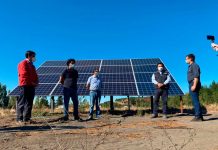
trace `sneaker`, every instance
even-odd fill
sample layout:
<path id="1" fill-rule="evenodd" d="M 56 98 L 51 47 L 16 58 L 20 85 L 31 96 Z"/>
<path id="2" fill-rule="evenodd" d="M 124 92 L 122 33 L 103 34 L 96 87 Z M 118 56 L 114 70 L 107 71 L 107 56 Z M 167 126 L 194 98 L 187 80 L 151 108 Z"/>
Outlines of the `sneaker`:
<path id="1" fill-rule="evenodd" d="M 87 120 L 89 121 L 90 120 L 94 120 L 93 117 L 94 116 L 89 116 Z"/>
<path id="2" fill-rule="evenodd" d="M 74 117 L 74 120 L 80 122 L 84 121 L 83 120 L 82 118 L 78 117 Z"/>
<path id="3" fill-rule="evenodd" d="M 25 123 L 21 120 L 17 120 L 16 123 L 16 125 L 21 126 L 25 125 L 23 124 Z"/>
<path id="4" fill-rule="evenodd" d="M 158 115 L 156 114 L 152 114 L 151 119 L 158 118 Z"/>
<path id="5" fill-rule="evenodd" d="M 190 121 L 195 122 L 200 122 L 204 121 L 203 117 L 195 117 Z"/>
<path id="6" fill-rule="evenodd" d="M 97 120 L 102 118 L 102 116 L 101 115 L 97 115 L 96 118 Z"/>
<path id="7" fill-rule="evenodd" d="M 68 121 L 70 119 L 67 117 L 62 117 L 62 119 L 61 117 L 59 121 Z"/>
<path id="8" fill-rule="evenodd" d="M 169 117 L 167 115 L 163 115 L 162 117 L 163 119 L 167 119 Z"/>

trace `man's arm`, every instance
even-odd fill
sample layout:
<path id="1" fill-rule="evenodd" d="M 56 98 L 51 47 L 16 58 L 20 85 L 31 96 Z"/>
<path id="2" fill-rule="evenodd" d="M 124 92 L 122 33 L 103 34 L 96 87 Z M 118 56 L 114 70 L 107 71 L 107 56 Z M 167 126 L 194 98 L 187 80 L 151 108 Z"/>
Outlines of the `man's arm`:
<path id="1" fill-rule="evenodd" d="M 192 89 L 194 91 L 196 88 L 199 81 L 199 79 L 198 78 L 194 78 Z"/>
<path id="2" fill-rule="evenodd" d="M 164 85 L 166 85 L 170 83 L 171 82 L 171 78 L 169 74 L 167 77 L 167 79 L 164 83 Z"/>
<path id="3" fill-rule="evenodd" d="M 60 82 L 63 86 L 64 82 L 64 78 L 61 74 L 59 81 L 59 84 Z"/>
<path id="4" fill-rule="evenodd" d="M 65 70 L 61 75 L 59 79 L 59 84 L 60 82 L 63 86 L 64 83 L 65 77 Z"/>
<path id="5" fill-rule="evenodd" d="M 155 78 L 155 75 L 153 73 L 152 78 L 152 83 L 156 85 L 158 84 L 158 83 Z"/>
<path id="6" fill-rule="evenodd" d="M 196 66 L 193 66 L 194 77 L 193 84 L 191 88 L 192 91 L 195 91 L 199 81 L 200 73 L 200 69 L 198 65 L 194 65 Z"/>
<path id="7" fill-rule="evenodd" d="M 211 47 L 216 51 L 218 51 L 218 44 L 212 43 L 211 42 Z"/>
<path id="8" fill-rule="evenodd" d="M 89 90 L 91 81 L 91 77 L 89 77 L 87 82 L 86 85 L 86 89 Z"/>

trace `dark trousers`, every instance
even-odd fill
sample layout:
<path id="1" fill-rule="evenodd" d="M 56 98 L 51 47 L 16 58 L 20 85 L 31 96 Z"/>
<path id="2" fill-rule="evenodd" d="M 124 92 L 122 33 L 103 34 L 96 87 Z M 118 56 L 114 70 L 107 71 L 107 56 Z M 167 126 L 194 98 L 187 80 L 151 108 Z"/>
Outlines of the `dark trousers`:
<path id="1" fill-rule="evenodd" d="M 17 98 L 16 109 L 17 117 L 17 121 L 26 121 L 30 120 L 32 111 L 34 97 L 35 95 L 35 87 L 29 86 L 21 86 L 19 87 L 20 93 L 20 95 L 18 99 Z"/>
<path id="2" fill-rule="evenodd" d="M 64 116 L 67 117 L 69 116 L 69 102 L 70 98 L 72 99 L 74 108 L 74 112 L 73 113 L 74 117 L 78 117 L 78 98 L 77 89 L 65 88 L 64 86 L 64 92 L 63 90 L 64 96 Z"/>
<path id="3" fill-rule="evenodd" d="M 99 107 L 101 96 L 101 91 L 90 91 L 90 113 L 89 111 L 90 116 L 93 116 L 94 111 L 94 107 L 96 104 L 96 116 L 99 116 L 100 114 L 100 105 Z"/>
<path id="4" fill-rule="evenodd" d="M 163 112 L 163 114 L 167 114 L 167 105 L 168 93 L 168 89 L 156 89 L 155 96 L 153 104 L 153 114 L 157 115 L 158 114 L 159 100 L 161 96 L 162 100 L 162 102 L 163 108 L 162 106 Z"/>
<path id="5" fill-rule="evenodd" d="M 189 90 L 192 101 L 194 107 L 195 113 L 195 117 L 197 118 L 201 118 L 202 116 L 202 109 L 200 104 L 199 97 L 200 85 L 197 87 L 195 91 L 192 91 L 191 89 L 191 85 L 192 87 L 193 83 L 190 83 L 189 86 Z"/>

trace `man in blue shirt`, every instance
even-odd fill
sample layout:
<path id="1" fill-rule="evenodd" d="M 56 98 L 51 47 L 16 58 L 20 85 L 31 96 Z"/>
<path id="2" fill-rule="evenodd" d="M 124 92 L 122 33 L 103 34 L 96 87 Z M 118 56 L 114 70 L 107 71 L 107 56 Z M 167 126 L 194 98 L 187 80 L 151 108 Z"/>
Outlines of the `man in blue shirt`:
<path id="1" fill-rule="evenodd" d="M 190 54 L 186 56 L 186 63 L 189 64 L 187 75 L 187 77 L 189 85 L 189 90 L 193 105 L 194 105 L 195 113 L 195 117 L 191 120 L 194 121 L 203 121 L 203 118 L 202 111 L 199 99 L 199 92 L 201 88 L 200 72 L 201 74 L 200 68 L 195 62 L 195 56 L 194 54 Z"/>
<path id="2" fill-rule="evenodd" d="M 89 116 L 88 120 L 92 120 L 93 118 L 94 108 L 95 103 L 96 105 L 96 117 L 99 118 L 100 118 L 100 109 L 99 105 L 101 96 L 101 84 L 102 84 L 100 79 L 99 76 L 99 70 L 97 69 L 95 69 L 93 75 L 90 77 L 89 78 L 87 82 L 86 87 L 90 92 L 90 109 Z"/>
<path id="3" fill-rule="evenodd" d="M 156 89 L 155 94 L 153 109 L 153 114 L 151 118 L 157 118 L 158 116 L 158 109 L 159 101 L 160 97 L 162 97 L 163 107 L 163 118 L 166 119 L 167 119 L 167 104 L 168 94 L 169 84 L 171 80 L 169 72 L 166 70 L 163 63 L 158 63 L 157 66 L 157 72 L 155 72 L 152 76 L 152 82 L 155 86 Z"/>

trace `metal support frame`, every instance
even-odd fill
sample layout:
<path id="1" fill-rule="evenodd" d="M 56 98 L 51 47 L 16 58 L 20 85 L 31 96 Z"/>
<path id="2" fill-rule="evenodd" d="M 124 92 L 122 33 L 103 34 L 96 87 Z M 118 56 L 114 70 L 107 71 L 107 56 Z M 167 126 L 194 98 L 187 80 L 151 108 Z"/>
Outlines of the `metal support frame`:
<path id="1" fill-rule="evenodd" d="M 184 111 L 183 110 L 183 99 L 181 95 L 180 98 L 180 112 L 182 115 Z"/>
<path id="2" fill-rule="evenodd" d="M 54 113 L 54 108 L 55 108 L 54 104 L 55 100 L 54 96 L 51 96 L 50 103 L 51 108 L 50 113 Z"/>
<path id="3" fill-rule="evenodd" d="M 114 110 L 114 109 L 113 96 L 110 96 L 110 113 L 112 114 Z"/>
<path id="4" fill-rule="evenodd" d="M 151 103 L 151 115 L 153 112 L 153 96 L 150 97 Z"/>

